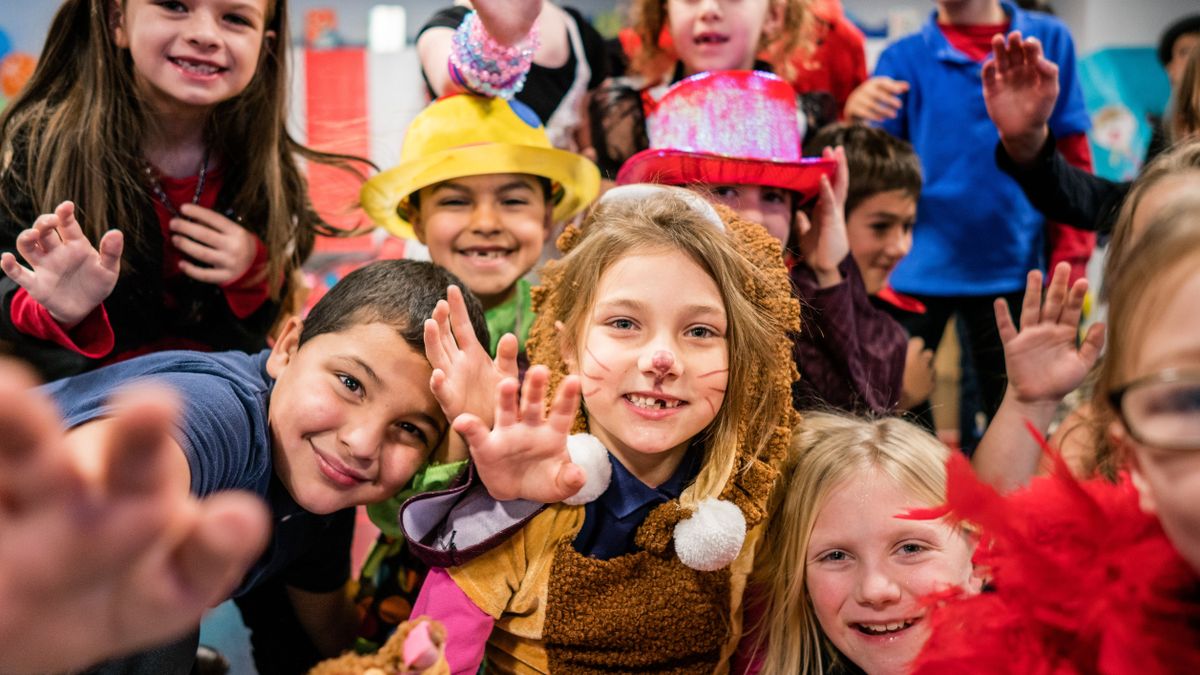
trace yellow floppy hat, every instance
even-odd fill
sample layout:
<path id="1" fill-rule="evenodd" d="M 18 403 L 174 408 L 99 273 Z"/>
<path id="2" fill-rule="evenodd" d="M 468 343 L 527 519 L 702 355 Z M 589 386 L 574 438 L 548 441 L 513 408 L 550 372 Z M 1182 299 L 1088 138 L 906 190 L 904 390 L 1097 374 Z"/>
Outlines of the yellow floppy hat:
<path id="1" fill-rule="evenodd" d="M 420 113 L 408 127 L 399 165 L 374 176 L 362 188 L 359 200 L 369 217 L 394 235 L 406 238 L 415 237 L 406 208 L 408 198 L 420 189 L 446 180 L 475 175 L 517 173 L 545 177 L 555 184 L 553 221 L 565 221 L 583 210 L 598 196 L 601 176 L 595 164 L 583 156 L 552 147 L 536 113 L 521 102 L 459 94 L 438 99 Z"/>

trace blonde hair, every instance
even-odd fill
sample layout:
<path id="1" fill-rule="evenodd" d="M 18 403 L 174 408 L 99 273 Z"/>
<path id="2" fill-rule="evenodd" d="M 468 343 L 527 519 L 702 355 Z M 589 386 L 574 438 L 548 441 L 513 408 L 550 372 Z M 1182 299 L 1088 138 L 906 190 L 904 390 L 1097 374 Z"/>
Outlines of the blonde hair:
<path id="1" fill-rule="evenodd" d="M 551 386 L 555 388 L 566 370 L 563 354 L 581 352 L 580 338 L 602 276 L 614 263 L 627 256 L 677 250 L 696 262 L 715 282 L 721 294 L 728 321 L 729 378 L 725 398 L 714 419 L 699 436 L 704 442 L 705 459 L 695 482 L 680 496 L 680 507 L 688 511 L 705 498 L 720 496 L 738 466 L 739 447 L 748 458 L 768 457 L 780 423 L 791 424 L 790 384 L 796 373 L 791 361 L 787 331 L 794 330 L 799 308 L 787 293 L 785 276 L 767 273 L 746 256 L 749 245 L 763 246 L 755 231 L 762 228 L 738 220 L 729 210 L 717 209 L 730 229 L 723 231 L 694 206 L 695 196 L 679 188 L 661 187 L 646 199 L 601 201 L 591 212 L 581 231 L 570 227 L 559 241 L 560 248 L 567 252 L 561 260 L 549 262 L 542 275 L 544 284 L 533 292 L 537 317 L 527 345 L 531 362 L 547 364 L 552 371 Z M 754 259 L 774 257 L 782 274 L 781 253 L 776 242 L 773 250 L 758 251 Z M 586 412 L 581 407 L 573 431 L 587 431 Z M 554 327 L 560 321 L 563 327 L 560 335 Z"/>
<path id="2" fill-rule="evenodd" d="M 1147 165 L 1132 186 L 1122 205 L 1114 225 L 1103 273 L 1103 297 L 1110 302 L 1118 287 L 1124 295 L 1131 290 L 1122 284 L 1121 276 L 1130 270 L 1148 271 L 1145 264 L 1133 253 L 1147 234 L 1142 232 L 1136 241 L 1133 231 L 1134 217 L 1146 193 L 1165 179 L 1193 172 L 1200 178 L 1200 139 L 1192 139 L 1160 155 Z M 1091 432 L 1095 450 L 1090 470 L 1114 480 L 1121 465 L 1109 442 L 1108 428 L 1114 417 L 1114 412 L 1108 403 L 1105 382 L 1114 375 L 1110 370 L 1114 352 L 1112 338 L 1117 325 L 1110 319 L 1108 346 L 1100 363 L 1092 398 Z"/>
<path id="3" fill-rule="evenodd" d="M 1109 399 L 1110 394 L 1128 382 L 1133 375 L 1132 366 L 1153 323 L 1140 317 L 1154 315 L 1163 299 L 1168 297 L 1184 276 L 1196 272 L 1200 259 L 1200 198 L 1193 194 L 1182 193 L 1155 216 L 1145 231 L 1124 257 L 1109 293 L 1109 327 L 1105 357 L 1099 370 L 1094 401 L 1100 434 L 1106 433 L 1108 424 L 1118 416 Z M 1111 469 L 1117 468 L 1126 460 L 1105 443 L 1106 453 L 1098 460 Z"/>
<path id="4" fill-rule="evenodd" d="M 640 50 L 632 60 L 631 69 L 653 83 L 661 81 L 673 63 L 669 53 L 660 46 L 659 39 L 663 29 L 668 23 L 667 0 L 636 0 L 633 6 L 633 16 L 636 32 L 641 43 Z M 785 79 L 791 79 L 790 55 L 798 48 L 808 44 L 811 31 L 809 5 L 811 0 L 767 0 L 769 7 L 778 7 L 782 13 L 783 19 L 777 35 L 760 35 L 757 53 L 764 54 L 776 73 Z"/>
<path id="5" fill-rule="evenodd" d="M 947 448 L 926 431 L 900 418 L 862 419 L 834 413 L 808 413 L 795 429 L 790 456 L 783 473 L 786 482 L 766 534 L 753 577 L 764 607 L 758 626 L 749 628 L 758 634 L 754 650 L 763 656 L 762 675 L 821 674 L 839 662 L 840 654 L 824 634 L 808 598 L 806 571 L 809 540 L 817 519 L 832 490 L 855 475 L 871 468 L 884 472 L 924 505 L 936 506 L 945 501 Z"/>

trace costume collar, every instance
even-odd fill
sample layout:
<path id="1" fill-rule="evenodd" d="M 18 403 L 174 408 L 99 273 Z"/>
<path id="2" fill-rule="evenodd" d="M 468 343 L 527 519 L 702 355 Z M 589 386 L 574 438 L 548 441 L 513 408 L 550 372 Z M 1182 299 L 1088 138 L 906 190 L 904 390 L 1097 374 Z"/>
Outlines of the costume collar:
<path id="1" fill-rule="evenodd" d="M 684 489 L 699 473 L 703 451 L 702 447 L 693 443 L 687 450 L 684 457 L 675 471 L 667 480 L 656 488 L 648 486 L 636 477 L 610 452 L 609 459 L 612 469 L 612 477 L 608 488 L 597 500 L 606 510 L 618 519 L 626 518 L 647 506 L 666 502 L 678 498 Z"/>

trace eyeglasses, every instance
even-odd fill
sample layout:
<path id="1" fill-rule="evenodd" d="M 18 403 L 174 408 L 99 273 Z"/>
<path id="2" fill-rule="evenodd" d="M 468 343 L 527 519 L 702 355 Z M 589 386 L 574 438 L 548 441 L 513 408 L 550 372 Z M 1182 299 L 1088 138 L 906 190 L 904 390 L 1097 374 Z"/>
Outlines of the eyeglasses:
<path id="1" fill-rule="evenodd" d="M 1200 370 L 1177 370 L 1172 368 L 1137 379 L 1114 391 L 1109 396 L 1109 401 L 1132 437 L 1144 445 L 1171 450 L 1200 450 Z"/>

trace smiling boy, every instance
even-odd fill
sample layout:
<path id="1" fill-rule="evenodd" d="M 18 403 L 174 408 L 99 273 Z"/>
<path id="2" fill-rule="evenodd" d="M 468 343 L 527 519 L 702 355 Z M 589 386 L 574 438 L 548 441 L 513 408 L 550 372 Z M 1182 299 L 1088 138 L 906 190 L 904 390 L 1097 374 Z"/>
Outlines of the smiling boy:
<path id="1" fill-rule="evenodd" d="M 164 352 L 137 358 L 46 386 L 62 412 L 69 445 L 100 448 L 116 419 L 110 399 L 131 385 L 150 383 L 176 393 L 181 403 L 179 418 L 169 441 L 170 481 L 202 498 L 226 490 L 246 490 L 267 500 L 274 527 L 267 551 L 249 570 L 233 595 L 238 597 L 311 552 L 316 538 L 353 523 L 353 506 L 382 501 L 402 489 L 446 436 L 449 424 L 429 385 L 433 368 L 425 357 L 424 322 L 457 278 L 431 264 L 413 261 L 380 261 L 350 274 L 321 299 L 306 320 L 289 319 L 273 349 L 256 354 Z M 302 591 L 321 603 L 295 605 L 305 624 L 344 630 L 333 617 L 354 615 L 327 611 L 347 599 L 342 588 L 350 574 L 349 546 L 324 556 L 333 560 L 321 577 L 307 579 Z M 168 668 L 195 656 L 195 634 L 154 662 L 137 661 L 135 672 L 176 672 Z M 487 333 L 479 302 L 467 295 L 466 306 L 477 340 L 486 341 Z"/>
<path id="2" fill-rule="evenodd" d="M 495 354 L 501 335 L 515 333 L 521 351 L 533 319 L 529 283 L 523 279 L 536 265 L 556 223 L 565 222 L 586 208 L 599 193 L 599 171 L 591 161 L 577 154 L 553 148 L 536 114 L 521 102 L 459 94 L 438 99 L 417 116 L 407 130 L 400 163 L 372 178 L 362 189 L 361 202 L 369 216 L 396 236 L 417 239 L 428 248 L 431 261 L 457 275 L 483 304 L 491 336 L 490 353 Z"/>

